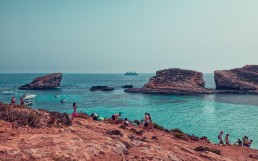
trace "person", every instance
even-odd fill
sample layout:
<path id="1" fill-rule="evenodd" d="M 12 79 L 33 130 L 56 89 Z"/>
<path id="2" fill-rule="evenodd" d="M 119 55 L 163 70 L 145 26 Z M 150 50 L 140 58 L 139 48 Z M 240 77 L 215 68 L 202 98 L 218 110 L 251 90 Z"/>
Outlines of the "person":
<path id="1" fill-rule="evenodd" d="M 250 140 L 248 143 L 248 147 L 250 147 L 253 141 L 254 140 Z"/>
<path id="2" fill-rule="evenodd" d="M 243 140 L 243 146 L 249 147 L 248 146 L 248 142 L 249 144 L 248 137 L 246 136 L 244 136 L 242 140 Z"/>
<path id="3" fill-rule="evenodd" d="M 96 119 L 100 116 L 96 113 L 92 113 L 91 116 L 93 119 L 94 120 L 98 120 Z"/>
<path id="4" fill-rule="evenodd" d="M 123 123 L 125 126 L 130 126 L 130 123 L 126 117 Z"/>
<path id="5" fill-rule="evenodd" d="M 20 97 L 20 105 L 23 106 L 24 104 L 24 102 L 23 97 Z"/>
<path id="6" fill-rule="evenodd" d="M 238 141 L 234 143 L 234 145 L 241 146 L 242 146 L 242 142 L 239 138 Z"/>
<path id="7" fill-rule="evenodd" d="M 148 130 L 149 128 L 149 117 L 148 113 L 145 113 L 145 116 L 144 125 L 143 129 Z"/>
<path id="8" fill-rule="evenodd" d="M 153 129 L 152 120 L 152 118 L 148 112 L 149 120 L 149 129 Z"/>
<path id="9" fill-rule="evenodd" d="M 221 131 L 218 136 L 218 138 L 220 141 L 220 143 L 218 143 L 224 145 L 222 137 L 223 133 L 223 131 Z"/>
<path id="10" fill-rule="evenodd" d="M 77 106 L 75 102 L 73 104 L 73 111 L 74 109 L 72 116 L 72 118 L 76 117 L 77 113 L 76 112 Z"/>
<path id="11" fill-rule="evenodd" d="M 17 99 L 13 96 L 11 100 L 11 101 L 10 105 L 14 105 L 16 100 Z"/>
<path id="12" fill-rule="evenodd" d="M 121 115 L 121 113 L 117 114 L 113 114 L 112 116 L 112 120 L 117 121 L 118 119 Z"/>
<path id="13" fill-rule="evenodd" d="M 225 139 L 225 141 L 226 145 L 230 145 L 231 141 L 230 143 L 228 136 L 229 138 L 229 134 L 226 134 Z"/>

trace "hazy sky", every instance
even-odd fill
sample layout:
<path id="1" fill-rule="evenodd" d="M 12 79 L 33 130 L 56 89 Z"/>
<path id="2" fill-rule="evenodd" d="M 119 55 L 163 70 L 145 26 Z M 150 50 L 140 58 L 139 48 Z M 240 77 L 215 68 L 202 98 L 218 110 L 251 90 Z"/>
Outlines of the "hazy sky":
<path id="1" fill-rule="evenodd" d="M 40 1 L 34 0 L 0 0 L 0 72 L 76 72 L 95 73 L 118 72 L 122 73 L 131 70 L 139 72 L 153 73 L 158 70 L 175 67 L 197 70 L 203 72 L 212 72 L 216 69 L 225 69 L 242 66 L 246 64 L 258 64 L 258 0 L 154 0 L 95 0 L 89 1 L 81 0 L 44 0 Z"/>

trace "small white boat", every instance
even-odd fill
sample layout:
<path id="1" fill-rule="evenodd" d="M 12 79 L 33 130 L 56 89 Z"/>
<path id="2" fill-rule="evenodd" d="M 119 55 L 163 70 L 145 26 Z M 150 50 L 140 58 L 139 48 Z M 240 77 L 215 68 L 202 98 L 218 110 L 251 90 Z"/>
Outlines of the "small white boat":
<path id="1" fill-rule="evenodd" d="M 61 96 L 59 95 L 55 95 L 55 98 L 59 98 Z"/>
<path id="2" fill-rule="evenodd" d="M 2 93 L 3 94 L 14 94 L 14 92 L 12 91 L 3 90 Z"/>
<path id="3" fill-rule="evenodd" d="M 25 101 L 24 105 L 33 105 L 33 101 L 31 100 L 27 100 L 29 101 Z"/>
<path id="4" fill-rule="evenodd" d="M 65 103 L 66 101 L 67 100 L 63 99 L 62 98 L 61 103 Z"/>
<path id="5" fill-rule="evenodd" d="M 28 99 L 32 99 L 36 98 L 37 95 L 31 94 L 26 94 L 22 97 L 26 100 Z"/>

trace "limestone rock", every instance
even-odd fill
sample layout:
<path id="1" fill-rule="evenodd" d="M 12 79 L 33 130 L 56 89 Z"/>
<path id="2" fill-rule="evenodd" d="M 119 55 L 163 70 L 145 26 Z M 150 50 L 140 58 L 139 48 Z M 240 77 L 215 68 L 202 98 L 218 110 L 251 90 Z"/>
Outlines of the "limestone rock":
<path id="1" fill-rule="evenodd" d="M 237 68 L 229 70 L 219 70 L 214 72 L 214 77 L 216 85 L 216 89 L 221 90 L 235 90 L 244 91 L 257 90 L 258 88 L 258 65 L 247 65 L 241 68 Z"/>
<path id="2" fill-rule="evenodd" d="M 40 90 L 49 89 L 53 89 L 60 86 L 62 78 L 62 73 L 52 73 L 54 74 L 50 74 L 45 76 L 38 77 L 34 79 L 33 80 L 31 83 L 21 86 L 19 89 L 26 90 Z"/>

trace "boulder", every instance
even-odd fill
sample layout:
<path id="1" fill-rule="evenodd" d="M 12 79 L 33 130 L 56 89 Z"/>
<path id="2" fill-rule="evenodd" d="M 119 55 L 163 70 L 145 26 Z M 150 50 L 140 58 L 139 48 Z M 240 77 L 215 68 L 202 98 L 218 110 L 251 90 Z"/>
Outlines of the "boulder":
<path id="1" fill-rule="evenodd" d="M 133 85 L 125 85 L 123 86 L 121 87 L 123 88 L 133 88 Z"/>
<path id="2" fill-rule="evenodd" d="M 149 82 L 142 87 L 137 89 L 138 88 L 127 89 L 124 91 L 129 92 L 148 93 L 169 94 L 188 94 L 205 93 L 209 93 L 214 92 L 210 90 L 205 88 L 205 82 L 203 79 L 203 74 L 200 72 L 195 71 L 191 70 L 186 70 L 178 68 L 170 68 L 172 69 L 167 69 L 159 71 L 156 72 L 156 76 L 150 78 Z"/>
<path id="3" fill-rule="evenodd" d="M 214 72 L 214 77 L 217 91 L 218 90 L 231 90 L 244 91 L 248 92 L 249 91 L 253 91 L 258 89 L 258 65 L 247 65 L 241 68 L 237 68 L 229 70 L 219 70 Z"/>
<path id="4" fill-rule="evenodd" d="M 115 89 L 113 87 L 105 86 L 94 86 L 90 88 L 90 91 L 112 91 Z"/>
<path id="5" fill-rule="evenodd" d="M 62 73 L 52 73 L 54 74 L 50 74 L 45 76 L 38 77 L 34 79 L 33 80 L 31 83 L 21 86 L 19 89 L 24 90 L 40 90 L 49 89 L 53 89 L 60 86 L 62 78 Z"/>

